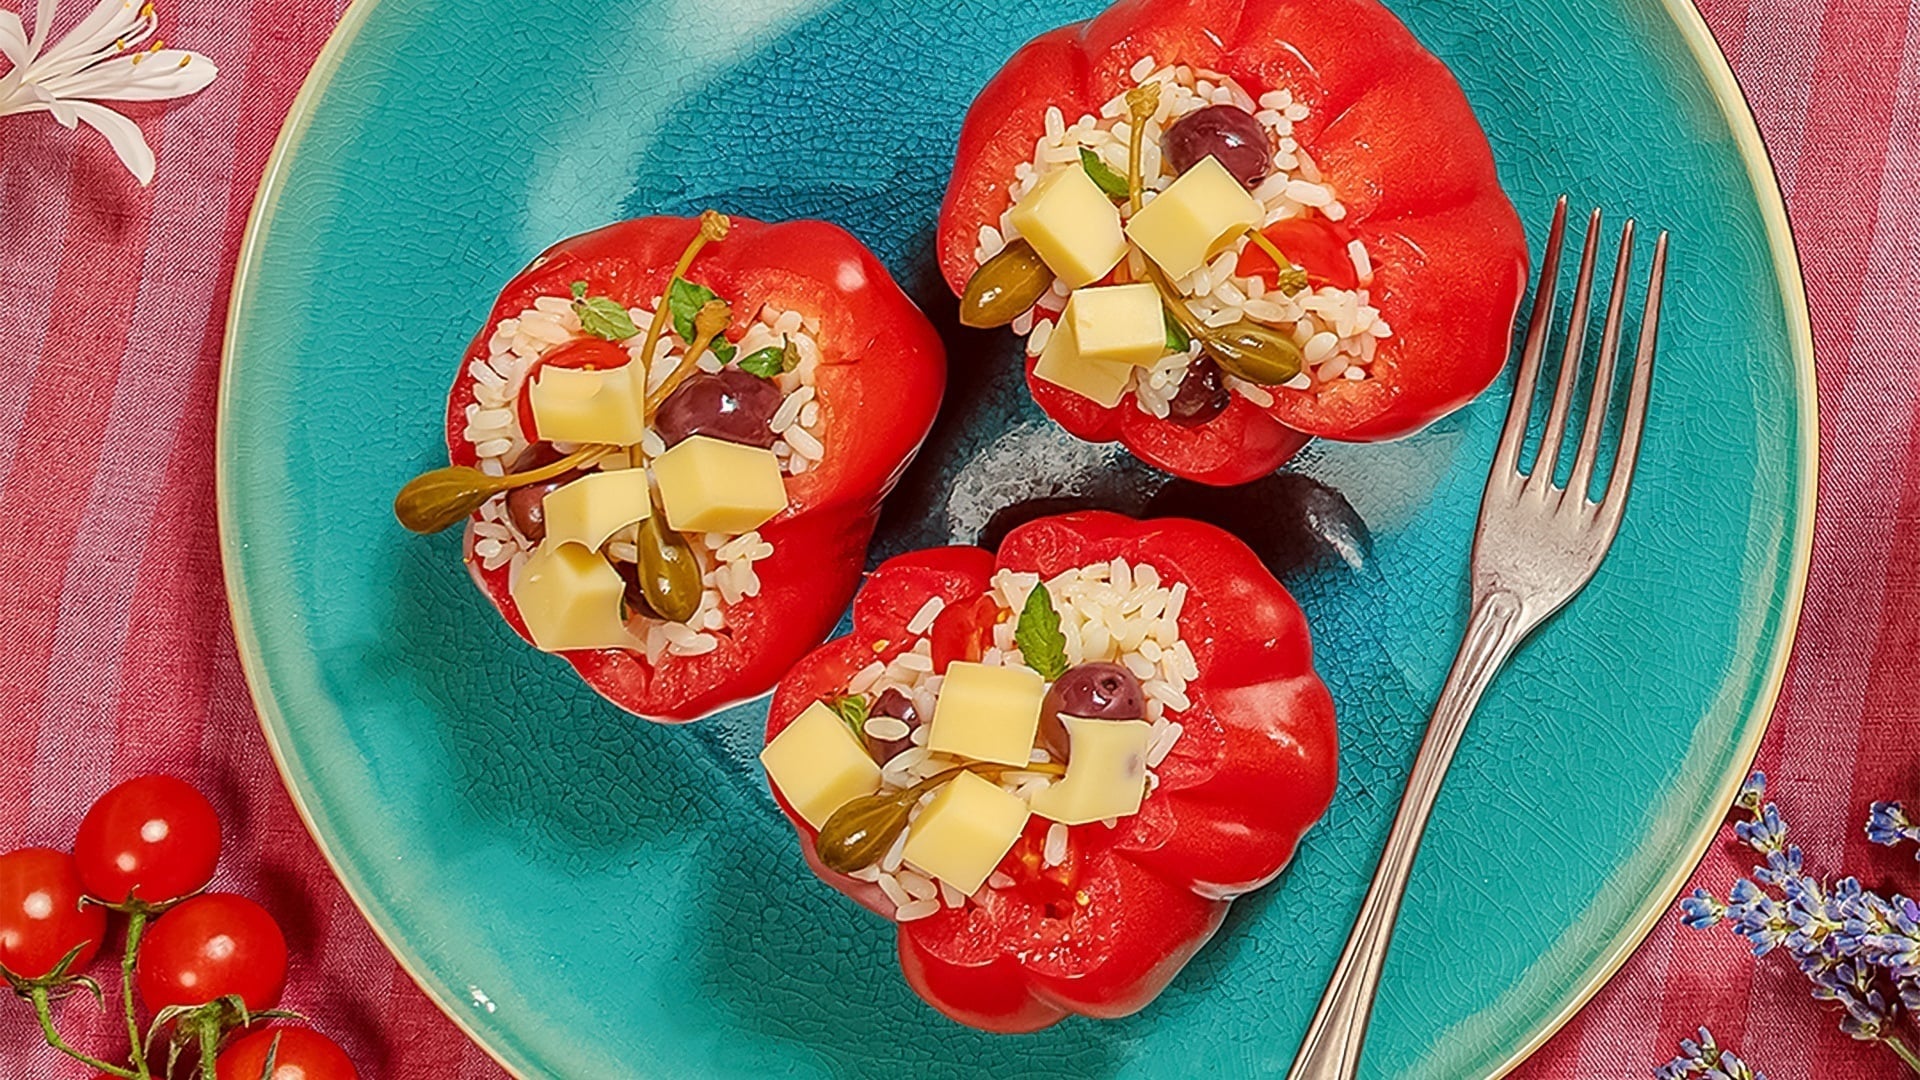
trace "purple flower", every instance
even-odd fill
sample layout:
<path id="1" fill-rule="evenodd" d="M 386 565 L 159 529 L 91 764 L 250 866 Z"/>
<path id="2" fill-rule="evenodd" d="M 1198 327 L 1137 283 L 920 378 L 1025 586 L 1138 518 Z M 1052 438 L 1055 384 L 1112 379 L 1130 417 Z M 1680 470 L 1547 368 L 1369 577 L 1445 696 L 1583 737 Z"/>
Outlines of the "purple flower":
<path id="1" fill-rule="evenodd" d="M 1732 1052 L 1718 1047 L 1709 1030 L 1703 1027 L 1698 1030 L 1698 1039 L 1682 1039 L 1680 1044 L 1681 1055 L 1654 1071 L 1655 1080 L 1765 1080 L 1764 1075 L 1754 1071 Z"/>
<path id="2" fill-rule="evenodd" d="M 1868 838 L 1873 843 L 1891 847 L 1905 841 L 1920 843 L 1920 826 L 1908 819 L 1900 801 L 1877 801 L 1871 804 L 1866 830 Z M 1920 859 L 1920 851 L 1916 851 L 1916 859 Z"/>
<path id="3" fill-rule="evenodd" d="M 1787 841 L 1787 825 L 1775 803 L 1764 802 L 1765 777 L 1757 771 L 1740 790 L 1734 804 L 1748 816 L 1734 824 L 1734 834 L 1763 858 L 1750 877 L 1734 880 L 1723 902 L 1702 888 L 1680 901 L 1686 925 L 1699 929 L 1723 923 L 1748 942 L 1756 956 L 1784 948 L 1812 985 L 1812 996 L 1841 1009 L 1839 1027 L 1854 1039 L 1881 1042 L 1920 1074 L 1920 1053 L 1908 1046 L 1901 1032 L 1901 1009 L 1920 1014 L 1920 903 L 1899 894 L 1886 898 L 1864 888 L 1856 877 L 1842 877 L 1829 884 L 1805 872 L 1803 849 Z M 1683 1040 L 1682 1053 L 1655 1074 L 1662 1080 L 1760 1080 L 1736 1056 L 1715 1046 L 1704 1028 L 1698 1040 Z M 1898 802 L 1875 802 L 1866 831 L 1874 843 L 1920 842 L 1920 826 L 1909 820 Z"/>

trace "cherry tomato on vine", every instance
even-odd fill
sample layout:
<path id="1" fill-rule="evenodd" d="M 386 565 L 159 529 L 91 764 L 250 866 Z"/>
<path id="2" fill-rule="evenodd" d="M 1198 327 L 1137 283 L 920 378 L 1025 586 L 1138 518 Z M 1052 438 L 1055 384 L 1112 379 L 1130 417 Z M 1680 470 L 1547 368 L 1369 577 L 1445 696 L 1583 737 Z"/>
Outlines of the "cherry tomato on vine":
<path id="1" fill-rule="evenodd" d="M 236 993 L 251 1013 L 270 1008 L 279 1001 L 287 971 L 287 949 L 283 934 L 271 915 L 251 900 L 234 894 L 210 893 L 187 900 L 158 918 L 147 932 L 138 959 L 137 984 L 141 998 L 153 1012 L 172 1006 L 197 1006 Z"/>
<path id="2" fill-rule="evenodd" d="M 0 966 L 22 978 L 38 978 L 51 973 L 67 953 L 80 946 L 71 969 L 77 970 L 96 956 L 106 930 L 106 910 L 96 906 L 82 906 L 83 887 L 72 856 L 48 848 L 26 848 L 0 855 Z"/>
<path id="3" fill-rule="evenodd" d="M 343 1050 L 328 1037 L 306 1028 L 272 1026 L 253 1031 L 236 1040 L 218 1054 L 215 1080 L 358 1080 L 358 1074 Z M 279 1041 L 277 1051 L 273 1051 L 275 1066 L 270 1078 L 265 1076 L 265 1064 L 276 1037 Z"/>
<path id="4" fill-rule="evenodd" d="M 88 895 L 114 904 L 131 898 L 156 904 L 172 901 L 206 887 L 213 874 L 220 848 L 220 823 L 211 805 L 193 786 L 167 775 L 148 775 L 129 780 L 104 793 L 89 809 L 80 826 L 75 845 L 75 858 Z"/>

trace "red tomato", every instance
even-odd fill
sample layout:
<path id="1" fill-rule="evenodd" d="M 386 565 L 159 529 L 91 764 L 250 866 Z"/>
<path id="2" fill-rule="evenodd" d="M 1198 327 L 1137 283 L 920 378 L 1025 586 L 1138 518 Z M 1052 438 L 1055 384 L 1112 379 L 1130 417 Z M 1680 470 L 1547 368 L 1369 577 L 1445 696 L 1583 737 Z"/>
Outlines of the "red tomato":
<path id="1" fill-rule="evenodd" d="M 270 914 L 249 899 L 234 894 L 210 893 L 190 899 L 157 918 L 142 944 L 136 983 L 147 1006 L 156 1012 L 171 1005 L 196 1006 L 230 995 L 239 995 L 249 1011 L 257 1012 L 275 1006 L 284 987 L 288 952 L 281 930 Z"/>
<path id="2" fill-rule="evenodd" d="M 304 1028 L 274 1026 L 253 1031 L 236 1040 L 218 1054 L 215 1080 L 358 1080 L 358 1074 L 345 1053 L 335 1042 L 320 1033 Z M 270 1050 L 276 1065 L 269 1077 L 264 1071 Z M 276 1037 L 278 1041 L 277 1051 L 273 1049 Z"/>
<path id="3" fill-rule="evenodd" d="M 627 365 L 632 358 L 625 348 L 611 341 L 593 337 L 574 339 L 558 346 L 542 356 L 529 370 L 527 376 L 528 383 L 536 382 L 539 371 L 549 366 L 567 369 L 607 370 Z M 517 408 L 522 430 L 528 433 L 536 433 L 530 394 L 522 393 L 518 397 Z"/>
<path id="4" fill-rule="evenodd" d="M 48 848 L 26 848 L 0 855 L 0 966 L 18 977 L 32 979 L 50 974 L 69 951 L 81 945 L 71 969 L 80 969 L 96 955 L 106 930 L 105 909 L 80 904 L 84 890 L 72 856 Z"/>
<path id="5" fill-rule="evenodd" d="M 193 786 L 167 775 L 148 775 L 129 780 L 104 793 L 89 809 L 79 828 L 74 850 L 80 876 L 90 896 L 112 903 L 135 899 L 152 903 L 165 903 L 193 893 L 209 884 L 218 859 L 222 831 L 213 807 Z"/>
<path id="6" fill-rule="evenodd" d="M 1347 246 L 1353 237 L 1351 231 L 1339 223 L 1316 218 L 1292 218 L 1276 222 L 1261 231 L 1283 254 L 1306 271 L 1310 285 L 1315 288 L 1330 285 L 1339 289 L 1352 290 L 1358 287 L 1357 272 Z M 1258 244 L 1247 244 L 1240 257 L 1235 270 L 1240 276 L 1260 276 L 1270 290 L 1276 287 L 1277 271 L 1273 260 Z"/>
<path id="7" fill-rule="evenodd" d="M 990 595 L 982 594 L 943 608 L 930 629 L 931 656 L 936 674 L 944 674 L 949 664 L 956 660 L 976 663 L 993 643 L 993 630 L 999 614 L 998 605 Z"/>

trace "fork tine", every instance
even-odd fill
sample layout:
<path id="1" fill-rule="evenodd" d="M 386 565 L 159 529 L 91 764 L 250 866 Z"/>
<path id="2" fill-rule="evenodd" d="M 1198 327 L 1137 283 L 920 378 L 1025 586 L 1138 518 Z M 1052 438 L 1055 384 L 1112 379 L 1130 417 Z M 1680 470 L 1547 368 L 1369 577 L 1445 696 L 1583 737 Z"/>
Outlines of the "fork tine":
<path id="1" fill-rule="evenodd" d="M 1566 341 L 1548 421 L 1534 468 L 1529 475 L 1539 477 L 1546 486 L 1551 486 L 1565 432 L 1584 345 L 1585 331 L 1589 313 L 1591 286 L 1602 212 L 1597 208 L 1590 215 L 1576 288 L 1570 312 Z"/>
<path id="2" fill-rule="evenodd" d="M 1628 286 L 1636 223 L 1629 218 L 1623 227 L 1618 256 L 1583 433 L 1568 488 L 1582 500 L 1587 500 L 1614 376 L 1625 296 Z"/>
<path id="3" fill-rule="evenodd" d="M 1557 201 L 1547 242 L 1524 347 L 1506 422 L 1496 453 L 1492 476 L 1505 476 L 1516 472 L 1519 452 L 1525 436 L 1539 369 L 1552 319 L 1563 240 L 1568 198 L 1563 194 Z"/>
<path id="4" fill-rule="evenodd" d="M 1622 440 L 1596 521 L 1610 538 L 1617 529 L 1624 509 L 1634 470 L 1644 425 L 1657 340 L 1669 235 L 1663 230 L 1657 239 L 1636 353 L 1634 373 L 1624 420 Z"/>

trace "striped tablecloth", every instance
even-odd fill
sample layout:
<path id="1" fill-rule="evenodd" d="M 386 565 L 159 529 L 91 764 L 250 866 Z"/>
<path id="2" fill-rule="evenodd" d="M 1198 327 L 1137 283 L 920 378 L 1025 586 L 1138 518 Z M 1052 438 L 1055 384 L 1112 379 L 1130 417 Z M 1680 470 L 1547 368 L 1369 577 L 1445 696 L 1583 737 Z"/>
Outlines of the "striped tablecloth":
<path id="1" fill-rule="evenodd" d="M 152 188 L 135 186 L 99 137 L 60 132 L 41 114 L 0 120 L 0 596 L 0 847 L 68 842 L 88 799 L 118 779 L 153 769 L 179 773 L 212 794 L 231 836 L 216 883 L 263 899 L 288 929 L 295 961 L 286 1003 L 341 1040 L 369 1078 L 484 1077 L 499 1073 L 407 980 L 359 916 L 303 831 L 265 751 L 235 656 L 220 581 L 212 483 L 215 392 L 222 327 L 238 243 L 261 170 L 291 100 L 344 0 L 173 0 L 163 14 L 165 36 L 218 59 L 222 78 L 178 108 L 134 107 L 161 163 Z M 1892 0 L 1708 0 L 1703 9 L 1754 105 L 1784 186 L 1807 275 L 1819 360 L 1823 471 L 1811 586 L 1787 688 L 1760 757 L 1814 872 L 1851 871 L 1892 890 L 1920 884 L 1912 857 L 1867 845 L 1860 827 L 1871 799 L 1914 795 L 1920 739 L 1920 353 L 1920 8 Z M 1611 985 L 1519 1072 L 1522 1077 L 1643 1078 L 1700 1022 L 1775 1079 L 1901 1076 L 1890 1055 L 1842 1037 L 1787 963 L 1754 961 L 1729 933 L 1688 931 L 1670 914 Z M 51 1078 L 85 1075 L 44 1050 L 24 1009 L 0 1025 L 0 1074 Z M 1695 881 L 1721 891 L 1749 859 L 1726 843 L 1712 850 Z M 83 1039 L 89 1031 L 90 1005 L 68 1002 L 69 1027 Z"/>

